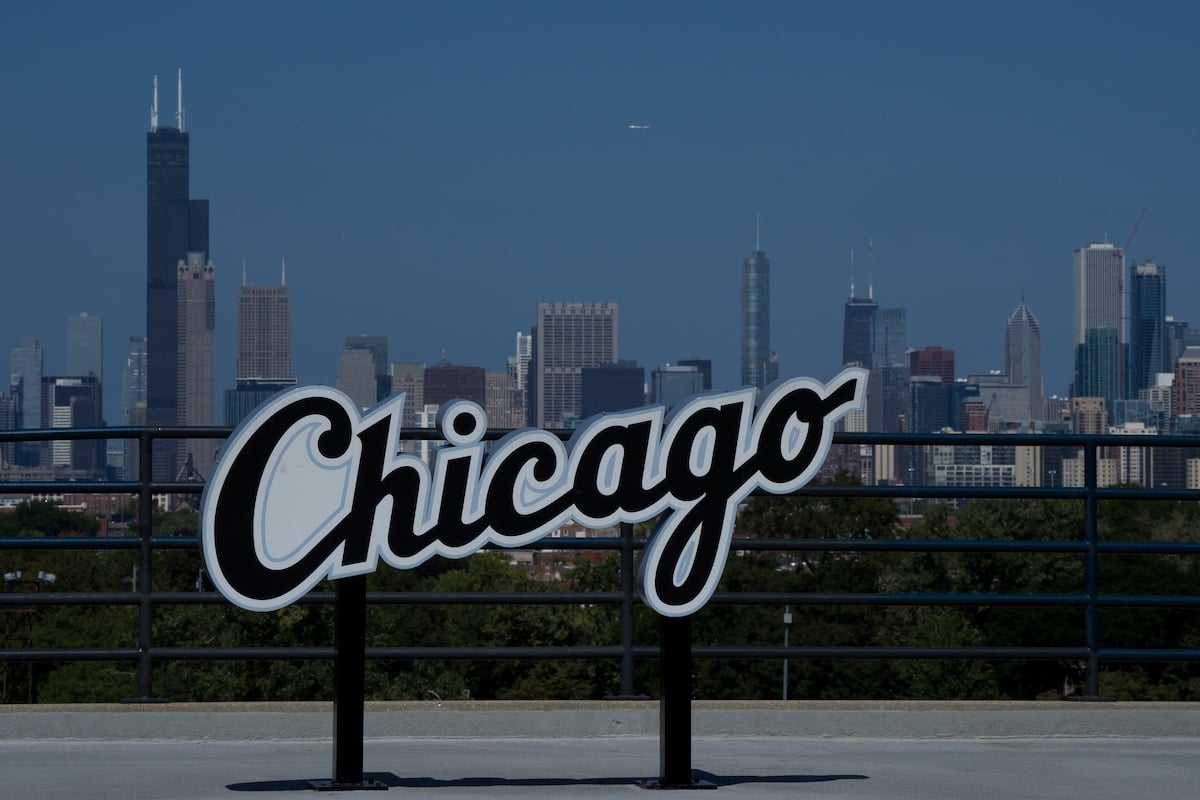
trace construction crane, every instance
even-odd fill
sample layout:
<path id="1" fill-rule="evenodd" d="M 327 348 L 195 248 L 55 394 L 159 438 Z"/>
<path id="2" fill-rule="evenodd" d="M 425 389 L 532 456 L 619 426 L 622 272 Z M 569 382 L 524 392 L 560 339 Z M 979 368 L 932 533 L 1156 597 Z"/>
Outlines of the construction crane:
<path id="1" fill-rule="evenodd" d="M 1119 270 L 1118 289 L 1118 295 L 1120 307 L 1119 316 L 1121 328 L 1120 337 L 1128 336 L 1126 330 L 1128 319 L 1127 305 L 1125 295 L 1125 258 L 1129 247 L 1137 233 L 1144 218 L 1148 211 L 1148 207 L 1144 207 L 1125 242 L 1124 246 L 1118 250 L 1117 254 L 1121 261 L 1121 266 Z"/>
<path id="2" fill-rule="evenodd" d="M 1148 211 L 1148 207 L 1144 207 L 1141 212 L 1124 245 L 1121 249 L 1121 255 L 1124 256 L 1128 251 L 1130 245 L 1137 233 L 1144 218 Z"/>

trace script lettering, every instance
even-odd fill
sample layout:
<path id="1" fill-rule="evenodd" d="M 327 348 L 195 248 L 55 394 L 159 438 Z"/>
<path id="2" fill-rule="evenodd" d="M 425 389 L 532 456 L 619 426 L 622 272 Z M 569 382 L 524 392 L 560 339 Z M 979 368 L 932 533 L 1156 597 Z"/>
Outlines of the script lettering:
<path id="1" fill-rule="evenodd" d="M 379 559 L 396 568 L 411 568 L 436 555 L 460 559 L 490 544 L 514 548 L 538 541 L 571 519 L 591 528 L 660 518 L 641 560 L 642 598 L 656 613 L 682 617 L 701 609 L 715 590 L 728 556 L 738 507 L 755 488 L 777 493 L 793 492 L 815 476 L 829 450 L 834 422 L 862 405 L 867 378 L 863 370 L 846 370 L 826 385 L 804 377 L 778 382 L 764 392 L 756 409 L 754 389 L 696 396 L 670 411 L 656 405 L 587 421 L 566 444 L 544 430 L 516 430 L 486 449 L 486 414 L 477 404 L 458 400 L 443 407 L 436 424 L 448 444 L 435 452 L 431 465 L 398 451 L 403 393 L 360 415 L 346 396 L 328 387 L 303 387 L 273 398 L 234 432 L 201 498 L 203 555 L 212 581 L 233 604 L 252 610 L 276 610 L 296 600 L 323 580 L 373 572 Z"/>

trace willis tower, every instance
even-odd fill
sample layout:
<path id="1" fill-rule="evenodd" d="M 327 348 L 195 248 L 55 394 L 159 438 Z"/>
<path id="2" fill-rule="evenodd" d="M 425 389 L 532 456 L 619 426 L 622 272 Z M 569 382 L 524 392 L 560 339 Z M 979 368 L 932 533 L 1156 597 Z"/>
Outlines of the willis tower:
<path id="1" fill-rule="evenodd" d="M 209 201 L 189 198 L 189 138 L 185 130 L 182 96 L 182 70 L 178 71 L 176 126 L 159 126 L 158 121 L 158 82 L 155 76 L 150 126 L 147 139 L 147 424 L 155 427 L 180 424 L 178 390 L 180 382 L 178 350 L 177 269 L 193 253 L 209 253 Z M 173 480 L 176 474 L 175 443 L 157 439 L 154 451 L 154 480 Z"/>

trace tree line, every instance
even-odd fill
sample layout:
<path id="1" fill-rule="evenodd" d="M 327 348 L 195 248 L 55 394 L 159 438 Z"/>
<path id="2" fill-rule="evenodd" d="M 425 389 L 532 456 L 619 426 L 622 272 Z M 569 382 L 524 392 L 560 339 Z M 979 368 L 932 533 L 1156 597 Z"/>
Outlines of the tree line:
<path id="1" fill-rule="evenodd" d="M 736 541 L 719 592 L 986 594 L 1015 593 L 1083 594 L 1083 557 L 1078 554 L 1022 553 L 737 552 Z M 891 499 L 766 497 L 748 501 L 737 522 L 738 535 L 766 538 L 1081 540 L 1083 504 L 1073 501 L 976 500 L 957 508 L 934 504 L 909 526 L 903 526 Z M 1083 646 L 1084 609 L 1052 607 L 793 605 L 790 646 L 954 647 L 961 646 Z M 1083 692 L 1083 667 L 1078 661 L 789 660 L 788 696 L 793 699 L 1053 699 Z M 610 605 L 446 605 L 373 605 L 368 612 L 368 647 L 479 646 L 593 646 L 619 643 L 619 609 Z M 615 660 L 371 661 L 367 671 L 367 699 L 596 699 L 620 693 L 619 663 Z M 300 603 L 272 613 L 253 613 L 225 604 L 155 606 L 153 634 L 157 647 L 329 646 L 333 643 L 333 607 Z M 547 581 L 511 564 L 506 552 L 482 552 L 462 561 L 435 559 L 410 572 L 382 568 L 367 579 L 370 591 L 470 592 L 617 591 L 621 574 L 615 554 L 596 564 L 563 552 L 562 578 Z M 333 664 L 319 661 L 174 661 L 155 664 L 153 694 L 176 701 L 331 699 Z M 131 606 L 2 607 L 6 649 L 137 647 L 136 609 Z M 138 695 L 135 664 L 121 662 L 3 665 L 2 702 L 112 702 Z M 0 549 L 0 569 L 29 576 L 48 571 L 56 576 L 54 585 L 4 584 L 8 591 L 114 592 L 131 589 L 136 579 L 136 551 Z M 1200 614 L 1197 610 L 1104 608 L 1099 616 L 1102 647 L 1200 649 Z M 1100 587 L 1103 594 L 1191 595 L 1200 578 L 1200 559 L 1188 556 L 1106 554 L 1100 557 Z M 1195 541 L 1200 507 L 1194 503 L 1103 501 L 1099 516 L 1102 538 L 1125 541 Z M 711 604 L 692 619 L 695 645 L 779 646 L 783 644 L 783 607 Z M 1104 666 L 1100 694 L 1131 700 L 1200 700 L 1200 664 L 1173 662 Z M 778 699 L 783 691 L 781 660 L 694 660 L 695 697 L 711 699 Z M 0 515 L 0 538 L 93 535 L 96 521 L 35 501 Z M 195 591 L 203 580 L 200 556 L 192 549 L 167 549 L 154 552 L 154 591 Z M 195 536 L 196 514 L 184 511 L 155 517 L 155 536 Z M 645 608 L 635 607 L 635 644 L 657 645 L 660 620 Z M 656 661 L 638 661 L 634 673 L 635 692 L 655 697 L 660 683 Z"/>

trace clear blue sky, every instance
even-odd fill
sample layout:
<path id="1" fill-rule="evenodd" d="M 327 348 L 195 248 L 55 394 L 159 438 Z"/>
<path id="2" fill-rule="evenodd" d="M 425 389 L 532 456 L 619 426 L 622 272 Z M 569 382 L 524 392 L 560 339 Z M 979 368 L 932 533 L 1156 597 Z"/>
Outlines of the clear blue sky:
<path id="1" fill-rule="evenodd" d="M 866 240 L 874 237 L 874 288 L 881 305 L 908 307 L 909 346 L 940 345 L 957 350 L 959 374 L 1002 368 L 1004 324 L 1023 293 L 1041 323 L 1046 391 L 1064 393 L 1071 372 L 1071 252 L 1091 240 L 1125 241 L 1143 207 L 1150 207 L 1130 254 L 1167 264 L 1169 313 L 1200 324 L 1196 246 L 1200 61 L 1195 42 L 1200 13 L 1189 3 L 809 3 L 803 2 L 377 3 L 344 10 L 331 3 L 28 3 L 0 5 L 0 275 L 0 355 L 28 335 L 43 341 L 49 373 L 63 369 L 66 316 L 86 311 L 106 320 L 107 419 L 120 423 L 118 381 L 128 336 L 143 333 L 145 313 L 145 143 L 153 75 L 159 74 L 163 122 L 173 119 L 175 69 L 183 66 L 194 196 L 212 201 L 212 257 L 218 268 L 218 388 L 232 387 L 236 290 L 245 258 L 252 283 L 276 281 L 284 256 L 293 305 L 295 369 L 303 382 L 332 382 L 345 334 L 386 333 L 394 360 L 439 360 L 501 368 L 518 330 L 529 330 L 538 299 L 620 303 L 620 354 L 649 367 L 694 355 L 713 358 L 720 387 L 738 381 L 739 265 L 753 247 L 755 212 L 762 214 L 762 244 L 772 260 L 773 340 L 785 375 L 831 376 L 838 368 L 850 249 L 857 251 L 859 288 L 866 283 Z"/>

